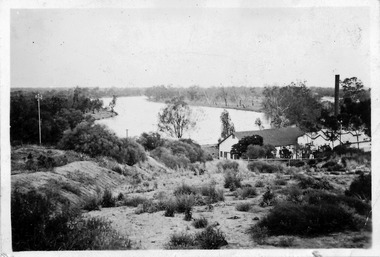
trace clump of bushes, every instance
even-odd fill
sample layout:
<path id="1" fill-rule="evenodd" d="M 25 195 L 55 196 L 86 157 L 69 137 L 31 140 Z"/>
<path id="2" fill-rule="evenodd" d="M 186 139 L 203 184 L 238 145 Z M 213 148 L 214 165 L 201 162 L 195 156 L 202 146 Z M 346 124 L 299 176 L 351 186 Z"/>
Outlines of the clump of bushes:
<path id="1" fill-rule="evenodd" d="M 177 195 L 175 199 L 176 205 L 176 211 L 179 213 L 183 213 L 190 212 L 195 204 L 195 199 L 194 195 L 180 194 L 181 195 Z"/>
<path id="2" fill-rule="evenodd" d="M 228 244 L 228 242 L 226 241 L 224 233 L 219 230 L 214 228 L 210 226 L 209 225 L 206 229 L 201 232 L 197 233 L 195 236 L 195 241 L 199 246 L 202 249 L 219 249 L 219 248 Z"/>
<path id="3" fill-rule="evenodd" d="M 299 204 L 288 202 L 283 202 L 276 205 L 270 211 L 268 215 L 261 220 L 255 226 L 262 227 L 260 228 L 267 227 L 269 235 L 299 235 L 303 236 L 320 235 L 335 232 L 343 231 L 346 229 L 357 230 L 358 228 L 354 221 L 352 213 L 347 211 L 338 205 L 321 202 L 319 205 L 309 204 Z"/>
<path id="4" fill-rule="evenodd" d="M 264 173 L 268 173 L 283 172 L 284 168 L 280 163 L 270 163 L 263 161 L 254 161 L 248 163 L 247 167 L 250 171 L 255 172 Z"/>
<path id="5" fill-rule="evenodd" d="M 198 229 L 199 228 L 203 228 L 207 227 L 208 224 L 208 220 L 204 217 L 200 217 L 202 218 L 194 219 L 193 223 L 192 223 L 194 227 Z"/>
<path id="6" fill-rule="evenodd" d="M 227 170 L 224 176 L 224 186 L 225 188 L 229 188 L 232 191 L 236 190 L 236 189 L 241 187 L 241 181 L 242 179 L 236 171 L 228 170 Z"/>
<path id="7" fill-rule="evenodd" d="M 240 203 L 236 205 L 236 209 L 237 211 L 248 212 L 250 210 L 251 206 L 249 203 Z"/>
<path id="8" fill-rule="evenodd" d="M 84 219 L 81 217 L 80 210 L 71 206 L 67 201 L 63 201 L 56 202 L 49 194 L 45 195 L 37 193 L 34 189 L 24 194 L 17 188 L 12 192 L 11 207 L 12 231 L 12 246 L 14 251 L 49 250 L 100 250 L 131 249 L 131 241 L 127 238 L 118 234 L 110 225 L 107 221 L 96 218 Z"/>
<path id="9" fill-rule="evenodd" d="M 200 162 L 204 162 L 210 159 L 207 153 L 202 149 L 200 145 L 194 142 L 190 139 L 181 139 L 179 140 L 165 140 L 162 146 L 157 147 L 151 151 L 151 156 L 156 159 L 161 161 L 168 167 L 173 169 L 184 168 L 189 167 L 190 163 Z"/>
<path id="10" fill-rule="evenodd" d="M 228 242 L 226 241 L 224 233 L 219 230 L 212 227 L 208 225 L 203 231 L 199 232 L 194 235 L 182 233 L 178 234 L 174 234 L 170 237 L 170 241 L 166 246 L 167 249 L 218 249 L 228 244 Z"/>
<path id="11" fill-rule="evenodd" d="M 200 193 L 201 191 L 202 196 L 206 196 L 206 202 L 209 204 L 214 203 L 220 201 L 224 201 L 224 193 L 222 189 L 216 189 L 215 185 L 211 184 L 207 184 L 209 185 L 205 185 L 200 188 Z"/>
<path id="12" fill-rule="evenodd" d="M 196 244 L 193 236 L 189 234 L 183 233 L 179 233 L 181 234 L 174 234 L 170 236 L 170 240 L 168 244 L 166 244 L 165 248 L 172 250 L 179 249 L 194 249 L 196 248 Z"/>
<path id="13" fill-rule="evenodd" d="M 218 162 L 217 167 L 220 172 L 226 171 L 229 170 L 236 171 L 236 173 L 239 169 L 239 163 L 235 162 L 236 161 L 225 160 L 224 161 Z"/>
<path id="14" fill-rule="evenodd" d="M 366 174 L 368 175 L 361 174 L 353 180 L 353 181 L 350 185 L 348 190 L 344 191 L 347 196 L 353 196 L 370 201 L 371 199 L 371 174 Z"/>
<path id="15" fill-rule="evenodd" d="M 339 164 L 334 161 L 329 161 L 322 165 L 322 168 L 324 168 L 328 171 L 345 171 L 344 167 L 343 166 Z"/>
<path id="16" fill-rule="evenodd" d="M 198 191 L 198 189 L 196 187 L 188 185 L 184 183 L 182 183 L 182 185 L 178 187 L 174 190 L 174 195 L 185 195 L 183 194 L 192 195 L 190 194 L 196 195 Z"/>
<path id="17" fill-rule="evenodd" d="M 302 175 L 296 175 L 295 178 L 299 181 L 298 184 L 301 189 L 309 189 L 307 188 L 315 189 L 319 189 L 330 190 L 334 188 L 327 179 L 326 177 L 319 178 L 315 178 L 310 176 Z"/>
<path id="18" fill-rule="evenodd" d="M 124 206 L 137 207 L 137 206 L 146 202 L 149 201 L 147 198 L 139 196 L 136 196 L 132 197 L 124 198 L 119 204 L 120 206 Z"/>
<path id="19" fill-rule="evenodd" d="M 106 156 L 111 157 L 120 163 L 125 163 L 131 166 L 138 162 L 147 160 L 145 152 L 142 146 L 133 140 L 128 138 L 120 139 L 113 133 L 107 129 L 104 125 L 96 124 L 92 121 L 85 121 L 80 123 L 73 129 L 65 131 L 62 138 L 58 143 L 58 148 L 66 150 L 72 150 L 86 154 L 92 157 L 101 156 Z"/>
<path id="20" fill-rule="evenodd" d="M 306 163 L 303 161 L 295 159 L 290 159 L 288 163 L 287 162 L 287 166 L 294 167 L 301 167 L 305 166 Z"/>
<path id="21" fill-rule="evenodd" d="M 256 197 L 257 196 L 257 192 L 255 188 L 253 187 L 252 187 L 245 186 L 240 189 L 237 190 L 237 194 L 241 199 L 252 198 Z"/>

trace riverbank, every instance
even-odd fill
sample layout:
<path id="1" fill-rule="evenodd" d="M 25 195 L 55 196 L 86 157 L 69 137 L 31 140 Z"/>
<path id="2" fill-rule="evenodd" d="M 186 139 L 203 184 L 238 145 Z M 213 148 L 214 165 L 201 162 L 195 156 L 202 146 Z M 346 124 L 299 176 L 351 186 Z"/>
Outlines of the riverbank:
<path id="1" fill-rule="evenodd" d="M 118 113 L 117 112 L 113 112 L 104 108 L 105 109 L 102 109 L 97 112 L 93 113 L 89 113 L 91 116 L 95 118 L 95 120 L 100 120 L 110 118 L 118 115 Z"/>
<path id="2" fill-rule="evenodd" d="M 189 106 L 204 107 L 220 108 L 225 109 L 229 109 L 245 111 L 260 112 L 262 112 L 262 107 L 260 102 L 257 102 L 257 104 L 253 106 L 249 107 L 247 107 L 231 106 L 215 105 L 206 103 L 194 102 L 187 102 L 187 103 Z M 165 101 L 157 101 L 147 98 L 147 102 L 148 101 L 156 103 L 165 103 Z"/>

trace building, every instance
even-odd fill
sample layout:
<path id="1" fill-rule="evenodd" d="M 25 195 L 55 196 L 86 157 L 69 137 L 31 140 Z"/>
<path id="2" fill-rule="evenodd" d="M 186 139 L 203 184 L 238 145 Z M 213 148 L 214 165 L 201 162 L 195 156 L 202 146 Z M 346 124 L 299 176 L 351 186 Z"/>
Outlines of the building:
<path id="1" fill-rule="evenodd" d="M 247 136 L 258 135 L 263 138 L 263 144 L 269 144 L 275 146 L 277 151 L 276 150 L 277 156 L 281 148 L 286 147 L 291 150 L 297 145 L 297 139 L 306 134 L 297 127 L 285 127 L 287 128 L 271 129 L 260 130 L 250 131 L 242 131 L 233 133 L 223 140 L 218 144 L 219 152 L 219 159 L 236 159 L 235 156 L 231 156 L 231 149 L 234 144 L 238 143 L 239 140 Z"/>
<path id="2" fill-rule="evenodd" d="M 341 143 L 351 145 L 349 146 L 361 149 L 365 151 L 371 151 L 371 140 L 364 132 L 360 132 L 346 131 L 342 130 L 341 135 L 339 135 L 337 140 L 333 141 L 328 140 L 325 134 L 327 131 L 323 129 L 323 130 L 313 133 L 307 133 L 299 137 L 297 141 L 299 145 L 310 145 L 313 150 L 317 150 L 320 146 L 328 145 L 332 148 L 341 144 Z"/>

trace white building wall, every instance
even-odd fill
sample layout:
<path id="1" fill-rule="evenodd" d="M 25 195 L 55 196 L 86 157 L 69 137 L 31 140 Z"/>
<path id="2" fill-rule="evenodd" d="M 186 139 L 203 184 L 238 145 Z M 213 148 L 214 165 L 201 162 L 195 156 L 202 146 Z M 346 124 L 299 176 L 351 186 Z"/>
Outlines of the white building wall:
<path id="1" fill-rule="evenodd" d="M 233 135 L 231 135 L 219 145 L 219 158 L 222 159 L 231 159 L 231 155 L 230 153 L 232 146 L 233 145 L 237 143 L 238 143 L 238 139 L 236 138 L 237 137 L 233 138 Z M 221 154 L 222 151 L 222 156 Z"/>
<path id="2" fill-rule="evenodd" d="M 340 142 L 344 143 L 349 142 L 351 143 L 351 147 L 357 147 L 357 141 L 359 141 L 359 148 L 364 150 L 367 151 L 369 150 L 371 145 L 370 138 L 363 133 L 357 138 L 357 137 L 351 134 L 344 131 L 342 131 L 342 134 L 340 138 L 342 140 L 336 140 L 333 142 L 324 139 L 325 137 L 323 133 L 319 131 L 319 132 L 306 135 L 302 136 L 297 139 L 298 144 L 302 145 L 311 144 L 313 145 L 312 149 L 314 148 L 316 149 L 321 146 L 325 145 L 329 145 L 332 148 L 336 146 L 340 145 Z"/>

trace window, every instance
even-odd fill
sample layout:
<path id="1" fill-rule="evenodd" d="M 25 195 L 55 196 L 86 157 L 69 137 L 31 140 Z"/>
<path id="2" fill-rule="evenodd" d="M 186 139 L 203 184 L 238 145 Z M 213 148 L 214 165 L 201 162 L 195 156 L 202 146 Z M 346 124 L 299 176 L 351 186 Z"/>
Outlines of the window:
<path id="1" fill-rule="evenodd" d="M 220 157 L 223 157 L 223 151 L 220 151 Z"/>
<path id="2" fill-rule="evenodd" d="M 227 152 L 224 152 L 224 158 L 227 158 Z"/>

